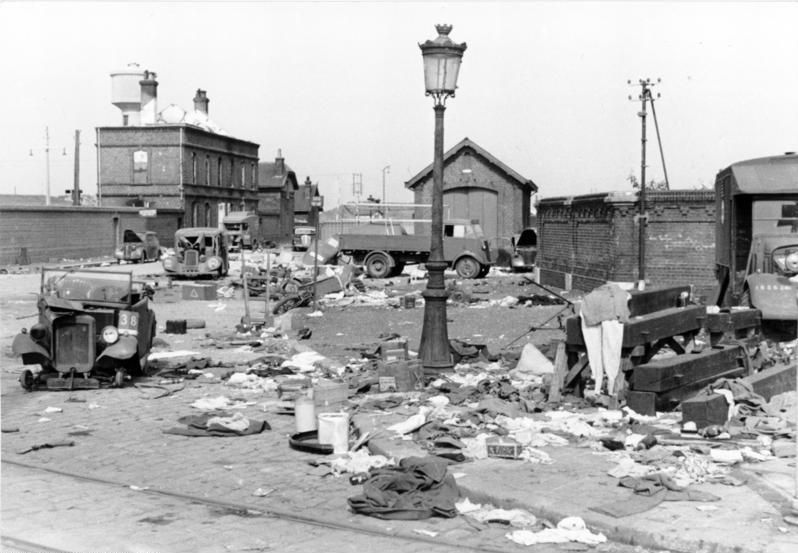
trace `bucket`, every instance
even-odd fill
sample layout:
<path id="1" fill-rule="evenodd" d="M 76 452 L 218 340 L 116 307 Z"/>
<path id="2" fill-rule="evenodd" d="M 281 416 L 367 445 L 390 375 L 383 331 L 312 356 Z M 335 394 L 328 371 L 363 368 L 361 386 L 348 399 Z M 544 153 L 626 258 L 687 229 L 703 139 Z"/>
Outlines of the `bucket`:
<path id="1" fill-rule="evenodd" d="M 320 444 L 331 444 L 333 447 L 333 453 L 338 454 L 347 452 L 349 448 L 349 417 L 347 413 L 342 412 L 336 413 L 323 413 L 318 415 L 318 440 Z"/>
<path id="2" fill-rule="evenodd" d="M 315 407 L 313 399 L 306 397 L 299 397 L 294 400 L 296 431 L 299 433 L 315 430 L 317 427 L 317 421 L 315 411 Z"/>

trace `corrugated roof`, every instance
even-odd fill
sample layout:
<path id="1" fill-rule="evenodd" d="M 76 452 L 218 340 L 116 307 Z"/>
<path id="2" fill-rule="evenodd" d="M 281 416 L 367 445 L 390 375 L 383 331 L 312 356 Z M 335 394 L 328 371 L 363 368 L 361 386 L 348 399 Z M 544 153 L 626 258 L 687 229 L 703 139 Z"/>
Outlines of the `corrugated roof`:
<path id="1" fill-rule="evenodd" d="M 524 177 L 502 162 L 497 158 L 468 138 L 466 137 L 450 149 L 444 153 L 444 165 L 451 158 L 457 155 L 463 150 L 467 148 L 471 149 L 481 157 L 504 173 L 509 177 L 517 182 L 522 186 L 531 188 L 531 192 L 537 192 L 539 187 L 531 180 Z M 415 188 L 421 181 L 431 175 L 433 168 L 433 163 L 431 163 L 420 172 L 405 183 L 406 188 L 411 189 Z"/>
<path id="2" fill-rule="evenodd" d="M 773 156 L 748 160 L 733 164 L 729 168 L 732 172 L 736 181 L 736 192 L 749 193 L 798 193 L 798 155 L 792 154 L 791 155 Z"/>

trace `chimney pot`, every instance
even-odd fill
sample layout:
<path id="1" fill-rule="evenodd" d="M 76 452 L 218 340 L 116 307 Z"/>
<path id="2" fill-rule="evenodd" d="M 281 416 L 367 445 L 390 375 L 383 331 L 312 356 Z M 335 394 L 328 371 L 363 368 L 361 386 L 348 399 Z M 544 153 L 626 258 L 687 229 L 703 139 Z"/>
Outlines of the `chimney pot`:
<path id="1" fill-rule="evenodd" d="M 156 80 L 156 73 L 151 71 L 145 70 L 144 75 L 144 79 L 139 82 L 141 89 L 141 125 L 156 124 L 157 110 L 157 89 L 158 83 Z"/>
<path id="2" fill-rule="evenodd" d="M 196 94 L 193 100 L 194 106 L 195 111 L 208 115 L 209 100 L 207 97 L 207 92 L 201 89 L 197 89 Z"/>

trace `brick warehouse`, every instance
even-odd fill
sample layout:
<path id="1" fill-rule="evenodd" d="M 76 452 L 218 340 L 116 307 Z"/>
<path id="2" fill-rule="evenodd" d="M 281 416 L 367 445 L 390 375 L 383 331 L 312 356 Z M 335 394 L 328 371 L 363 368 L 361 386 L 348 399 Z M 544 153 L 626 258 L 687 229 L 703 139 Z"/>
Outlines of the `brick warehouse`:
<path id="1" fill-rule="evenodd" d="M 625 192 L 542 199 L 538 205 L 539 247 L 537 262 L 541 283 L 568 289 L 588 291 L 608 281 L 636 282 L 638 274 L 638 260 L 637 193 Z M 649 218 L 647 228 L 645 271 L 647 284 L 653 287 L 681 284 L 695 284 L 697 293 L 707 296 L 714 287 L 715 207 L 713 190 L 673 190 L 669 191 L 647 191 L 646 201 Z"/>
<path id="2" fill-rule="evenodd" d="M 493 247 L 497 246 L 502 238 L 508 238 L 529 226 L 530 218 L 531 197 L 538 189 L 534 182 L 522 176 L 468 138 L 463 139 L 444 154 L 444 183 L 443 188 L 444 218 L 478 219 L 486 236 L 490 240 Z M 432 204 L 432 163 L 406 182 L 404 186 L 414 192 L 414 203 L 419 204 Z M 415 219 L 430 219 L 430 208 L 416 208 Z M 415 233 L 429 232 L 428 225 L 416 225 Z"/>
<path id="3" fill-rule="evenodd" d="M 97 127 L 98 195 L 103 206 L 134 206 L 157 210 L 168 209 L 181 211 L 176 223 L 178 227 L 199 226 L 219 226 L 220 218 L 230 211 L 256 211 L 258 207 L 258 144 L 230 136 L 208 118 L 209 100 L 204 90 L 198 89 L 193 100 L 194 109 L 188 112 L 173 104 L 159 112 L 157 102 L 158 83 L 153 72 L 140 70 L 134 63 L 128 69 L 111 74 L 112 103 L 122 111 L 122 126 Z"/>

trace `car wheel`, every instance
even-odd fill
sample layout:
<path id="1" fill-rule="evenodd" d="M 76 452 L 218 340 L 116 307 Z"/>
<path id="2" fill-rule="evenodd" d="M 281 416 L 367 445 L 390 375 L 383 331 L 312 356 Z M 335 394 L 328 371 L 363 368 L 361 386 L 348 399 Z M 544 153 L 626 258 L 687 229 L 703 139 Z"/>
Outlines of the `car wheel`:
<path id="1" fill-rule="evenodd" d="M 386 254 L 380 253 L 375 253 L 369 257 L 366 263 L 366 273 L 372 278 L 384 278 L 388 276 L 391 270 L 390 260 Z"/>
<path id="2" fill-rule="evenodd" d="M 21 386 L 27 391 L 33 391 L 35 384 L 35 378 L 32 371 L 28 369 L 22 371 L 19 379 Z"/>
<path id="3" fill-rule="evenodd" d="M 300 305 L 302 301 L 301 297 L 297 295 L 291 296 L 280 301 L 274 306 L 273 311 L 273 315 L 279 315 L 283 314 Z"/>
<path id="4" fill-rule="evenodd" d="M 472 279 L 477 278 L 481 270 L 481 265 L 477 260 L 470 256 L 466 256 L 458 260 L 455 265 L 455 270 L 460 278 L 467 279 Z"/>

